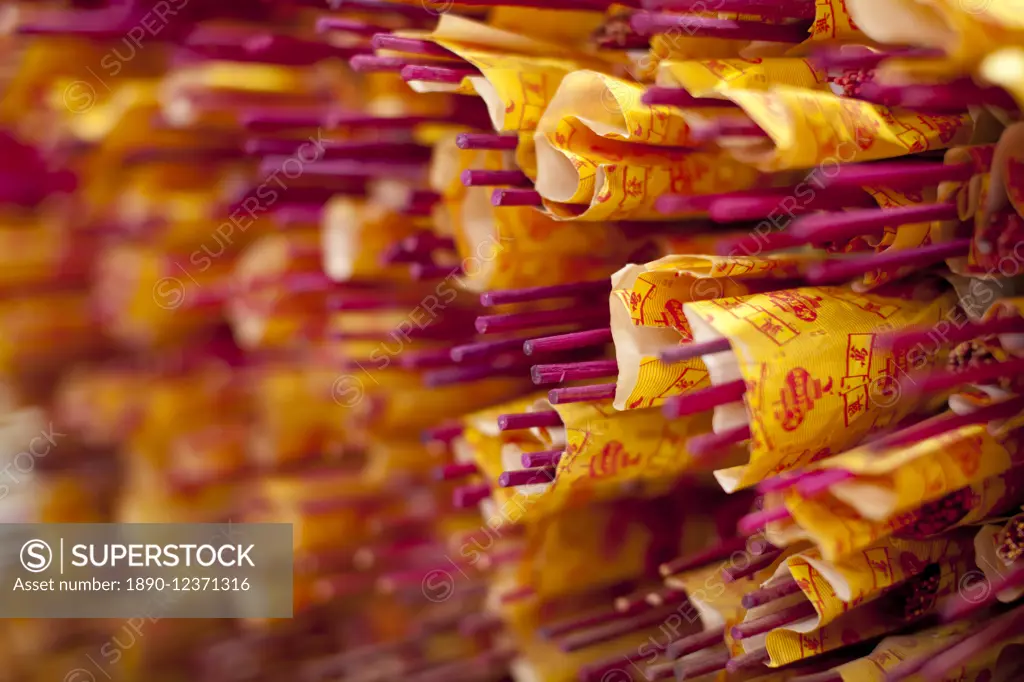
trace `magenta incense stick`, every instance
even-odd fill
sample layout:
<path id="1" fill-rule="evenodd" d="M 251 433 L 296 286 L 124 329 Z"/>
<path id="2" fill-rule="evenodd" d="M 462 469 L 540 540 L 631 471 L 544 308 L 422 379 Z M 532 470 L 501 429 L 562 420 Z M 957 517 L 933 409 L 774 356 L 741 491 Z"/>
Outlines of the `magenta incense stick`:
<path id="1" fill-rule="evenodd" d="M 499 475 L 498 480 L 499 487 L 506 488 L 547 483 L 551 482 L 555 479 L 556 471 L 554 467 L 540 467 L 538 468 L 524 469 L 513 471 L 506 471 Z"/>
<path id="2" fill-rule="evenodd" d="M 911 249 L 897 250 L 889 249 L 881 253 L 868 256 L 843 259 L 831 259 L 808 268 L 807 281 L 813 285 L 839 284 L 875 271 L 891 273 L 903 267 L 924 268 L 941 263 L 949 259 L 966 256 L 971 246 L 971 239 L 960 239 L 950 242 L 930 245 Z"/>
<path id="3" fill-rule="evenodd" d="M 637 34 L 648 36 L 672 32 L 681 30 L 694 37 L 788 43 L 794 44 L 803 42 L 809 38 L 809 23 L 775 25 L 752 21 L 717 19 L 694 15 L 679 15 L 648 12 L 638 12 L 630 17 L 630 25 Z"/>
<path id="4" fill-rule="evenodd" d="M 374 49 L 385 50 L 428 56 L 445 58 L 464 63 L 463 59 L 453 52 L 430 41 L 397 36 L 389 33 L 383 33 L 373 36 L 371 43 Z"/>
<path id="5" fill-rule="evenodd" d="M 662 352 L 660 358 L 662 362 L 669 363 L 681 362 L 705 355 L 725 352 L 731 350 L 731 344 L 728 338 L 725 337 L 705 342 L 684 344 Z"/>
<path id="6" fill-rule="evenodd" d="M 807 243 L 842 242 L 859 236 L 878 234 L 887 227 L 891 227 L 924 222 L 957 220 L 959 216 L 956 204 L 948 203 L 885 209 L 866 209 L 807 216 L 796 219 L 789 227 L 787 231 L 792 239 Z"/>
<path id="7" fill-rule="evenodd" d="M 781 609 L 775 612 L 737 625 L 731 628 L 730 634 L 734 640 L 744 639 L 769 632 L 779 627 L 813 617 L 817 614 L 814 605 L 809 601 L 804 601 L 789 607 Z"/>
<path id="8" fill-rule="evenodd" d="M 711 9 L 717 12 L 723 12 L 758 15 L 774 18 L 786 18 L 810 20 L 815 18 L 815 0 L 717 0 L 713 8 L 706 4 L 706 0 L 642 0 L 643 8 L 649 10 L 664 10 L 680 12 L 702 12 Z"/>
<path id="9" fill-rule="evenodd" d="M 510 151 L 515 150 L 518 145 L 518 136 L 514 135 L 484 134 L 486 133 L 459 133 L 456 138 L 456 144 L 458 148 L 466 150 L 506 150 Z"/>
<path id="10" fill-rule="evenodd" d="M 743 535 L 752 535 L 763 529 L 770 523 L 785 520 L 791 518 L 790 512 L 783 506 L 777 508 L 755 512 L 741 518 L 738 525 L 738 532 Z"/>
<path id="11" fill-rule="evenodd" d="M 562 422 L 560 417 L 556 411 L 551 410 L 518 414 L 510 414 L 500 415 L 497 420 L 499 431 L 524 430 L 532 428 L 557 427 L 562 426 Z"/>
<path id="12" fill-rule="evenodd" d="M 943 57 L 945 53 L 939 49 L 933 49 L 906 47 L 894 47 L 883 50 L 873 50 L 865 48 L 851 50 L 849 45 L 836 45 L 816 49 L 813 53 L 811 59 L 822 68 L 841 70 L 872 70 L 886 60 L 895 58 L 908 59 L 934 59 Z"/>
<path id="13" fill-rule="evenodd" d="M 564 453 L 563 448 L 544 451 L 527 453 L 523 453 L 521 461 L 524 468 L 530 469 L 540 467 L 556 467 Z"/>
<path id="14" fill-rule="evenodd" d="M 558 285 L 542 286 L 510 290 L 499 290 L 482 293 L 480 299 L 481 305 L 488 306 L 494 306 L 515 303 L 521 303 L 562 298 L 580 298 L 585 296 L 607 294 L 611 289 L 610 279 L 580 282 Z"/>
<path id="15" fill-rule="evenodd" d="M 465 77 L 480 76 L 479 70 L 471 68 L 430 66 L 409 64 L 403 67 L 399 73 L 405 82 L 418 81 L 458 85 Z"/>
<path id="16" fill-rule="evenodd" d="M 677 661 L 675 668 L 678 679 L 695 679 L 715 672 L 724 670 L 730 659 L 730 655 L 727 650 L 713 652 L 691 659 Z"/>
<path id="17" fill-rule="evenodd" d="M 712 410 L 719 406 L 734 402 L 741 401 L 746 391 L 746 383 L 742 380 L 736 380 L 730 382 L 671 398 L 664 403 L 663 412 L 667 418 L 676 418 Z"/>
<path id="18" fill-rule="evenodd" d="M 536 365 L 531 368 L 531 377 L 534 383 L 538 385 L 616 376 L 618 372 L 617 362 L 613 360 L 602 360 L 585 362 Z"/>
<path id="19" fill-rule="evenodd" d="M 548 399 L 552 404 L 566 404 L 578 402 L 588 402 L 610 400 L 615 397 L 615 384 L 603 384 L 555 389 L 549 392 Z"/>
<path id="20" fill-rule="evenodd" d="M 943 182 L 966 182 L 976 173 L 974 165 L 969 163 L 948 165 L 939 163 L 908 161 L 894 161 L 890 162 L 840 165 L 831 176 L 822 179 L 823 187 L 853 189 L 874 186 L 882 186 L 895 189 L 912 189 L 935 186 Z"/>
<path id="21" fill-rule="evenodd" d="M 439 467 L 435 472 L 435 479 L 441 481 L 449 481 L 460 480 L 479 473 L 478 467 L 474 464 L 452 464 Z"/>
<path id="22" fill-rule="evenodd" d="M 603 345 L 612 342 L 612 336 L 610 328 L 601 328 L 527 340 L 523 344 L 523 352 L 528 355 L 586 348 Z"/>
<path id="23" fill-rule="evenodd" d="M 661 576 L 666 577 L 698 568 L 714 562 L 726 559 L 734 553 L 746 551 L 748 542 L 746 537 L 733 537 L 722 540 L 708 548 L 683 557 L 677 558 L 663 564 L 658 568 Z"/>
<path id="24" fill-rule="evenodd" d="M 477 318 L 475 325 L 476 330 L 481 334 L 501 333 L 526 329 L 568 325 L 586 322 L 595 322 L 607 320 L 610 314 L 607 304 L 599 306 L 567 308 L 563 309 L 481 316 Z"/>
<path id="25" fill-rule="evenodd" d="M 687 636 L 670 643 L 667 649 L 667 653 L 670 658 L 677 659 L 681 658 L 705 649 L 713 647 L 724 642 L 724 627 L 713 628 L 693 635 Z"/>
<path id="26" fill-rule="evenodd" d="M 726 452 L 731 448 L 749 440 L 752 436 L 749 426 L 743 425 L 718 433 L 714 432 L 693 437 L 687 440 L 686 449 L 694 458 L 711 458 Z"/>
<path id="27" fill-rule="evenodd" d="M 543 203 L 542 198 L 539 192 L 531 189 L 502 189 L 494 189 L 491 200 L 492 205 L 499 207 L 530 207 L 543 208 Z"/>
<path id="28" fill-rule="evenodd" d="M 450 358 L 456 362 L 462 362 L 487 359 L 508 353 L 521 353 L 524 340 L 520 338 L 509 339 L 468 344 L 453 347 L 450 351 Z"/>
<path id="29" fill-rule="evenodd" d="M 917 346 L 936 347 L 940 345 L 956 345 L 983 336 L 1009 334 L 1024 334 L 1024 318 L 1014 317 L 1010 318 L 994 318 L 987 321 L 965 323 L 961 326 L 940 331 L 932 327 L 908 328 L 878 335 L 876 342 L 883 348 L 905 349 Z"/>
<path id="30" fill-rule="evenodd" d="M 744 609 L 752 609 L 782 598 L 788 596 L 802 592 L 798 582 L 789 575 L 779 580 L 774 581 L 770 586 L 758 589 L 747 594 L 742 598 L 741 603 Z"/>
<path id="31" fill-rule="evenodd" d="M 696 109 L 715 108 L 737 108 L 736 104 L 729 100 L 706 97 L 695 97 L 682 88 L 651 86 L 643 94 L 642 103 L 649 106 L 662 105 Z"/>
<path id="32" fill-rule="evenodd" d="M 968 414 L 960 415 L 949 413 L 930 418 L 890 434 L 876 441 L 869 443 L 867 447 L 876 451 L 884 449 L 907 447 L 914 444 L 970 425 L 981 424 L 1012 418 L 1024 411 L 1024 398 L 1013 398 L 979 408 Z"/>
<path id="33" fill-rule="evenodd" d="M 491 492 L 488 484 L 476 484 L 474 485 L 468 485 L 457 488 L 453 491 L 453 506 L 460 509 L 466 509 L 474 507 L 482 501 L 490 496 Z"/>
<path id="34" fill-rule="evenodd" d="M 462 172 L 461 181 L 465 187 L 494 187 L 506 185 L 514 187 L 532 187 L 532 181 L 520 170 L 479 170 L 467 169 Z"/>

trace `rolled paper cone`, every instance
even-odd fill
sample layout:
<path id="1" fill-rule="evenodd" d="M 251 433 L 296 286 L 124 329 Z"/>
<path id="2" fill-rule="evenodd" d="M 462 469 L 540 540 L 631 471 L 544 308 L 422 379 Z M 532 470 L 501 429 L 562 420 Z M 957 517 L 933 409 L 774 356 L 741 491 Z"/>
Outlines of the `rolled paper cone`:
<path id="1" fill-rule="evenodd" d="M 519 414 L 508 414 L 500 415 L 497 420 L 499 431 L 524 430 L 533 428 L 554 427 L 558 427 L 562 426 L 562 422 L 558 412 L 551 410 L 547 411 L 530 412 Z"/>
<path id="2" fill-rule="evenodd" d="M 684 89 L 654 86 L 649 86 L 642 98 L 642 103 L 649 106 L 667 105 L 683 108 L 733 108 L 737 106 L 732 101 L 706 97 L 696 98 Z"/>
<path id="3" fill-rule="evenodd" d="M 671 398 L 665 402 L 663 410 L 664 414 L 667 418 L 677 418 L 712 410 L 719 406 L 735 402 L 741 401 L 746 391 L 746 383 L 742 380 L 737 380 Z"/>
<path id="4" fill-rule="evenodd" d="M 481 316 L 476 319 L 475 328 L 481 334 L 501 333 L 536 328 L 606 320 L 611 315 L 607 306 L 592 306 L 588 307 L 576 307 L 563 309 Z"/>
<path id="5" fill-rule="evenodd" d="M 491 495 L 490 487 L 486 484 L 477 484 L 473 485 L 460 486 L 453 491 L 452 505 L 459 509 L 468 509 L 474 507 Z"/>
<path id="6" fill-rule="evenodd" d="M 608 400 L 614 398 L 615 392 L 615 383 L 586 386 L 561 388 L 550 391 L 547 399 L 553 404 L 564 404 Z"/>
<path id="7" fill-rule="evenodd" d="M 812 53 L 811 60 L 822 68 L 848 70 L 872 70 L 886 60 L 895 58 L 906 59 L 935 59 L 943 57 L 945 53 L 939 49 L 934 49 L 910 47 L 902 48 L 896 47 L 883 50 L 873 50 L 865 48 L 860 50 L 850 50 L 848 46 L 829 46 L 817 49 Z"/>
<path id="8" fill-rule="evenodd" d="M 344 32 L 367 37 L 371 37 L 376 34 L 381 33 L 385 33 L 389 31 L 387 27 L 368 23 L 360 20 L 342 17 L 325 16 L 318 18 L 315 25 L 315 29 L 317 33 L 326 33 L 332 31 Z"/>
<path id="9" fill-rule="evenodd" d="M 840 165 L 833 175 L 822 180 L 822 185 L 827 188 L 855 189 L 870 186 L 883 186 L 893 189 L 914 189 L 935 186 L 943 182 L 965 182 L 975 175 L 974 164 L 947 164 L 923 162 L 898 162 L 893 162 Z"/>
<path id="10" fill-rule="evenodd" d="M 787 576 L 780 581 L 776 581 L 772 585 L 756 590 L 745 595 L 741 601 L 743 608 L 748 609 L 752 609 L 784 597 L 795 594 L 801 591 L 800 587 L 798 582 L 790 576 Z"/>
<path id="11" fill-rule="evenodd" d="M 749 670 L 755 670 L 765 666 L 764 665 L 770 658 L 766 648 L 740 655 L 730 659 L 725 667 L 728 673 L 736 673 Z"/>
<path id="12" fill-rule="evenodd" d="M 982 336 L 1008 334 L 1024 334 L 1024 318 L 1014 317 L 1010 318 L 995 318 L 982 322 L 970 322 L 949 330 L 939 331 L 935 328 L 927 327 L 903 329 L 881 334 L 876 337 L 876 343 L 885 348 L 903 349 L 919 345 L 929 345 L 934 346 L 959 344 Z"/>
<path id="13" fill-rule="evenodd" d="M 527 355 L 568 350 L 573 350 L 607 344 L 613 340 L 610 328 L 602 328 L 528 340 L 523 343 L 523 352 Z"/>
<path id="14" fill-rule="evenodd" d="M 508 471 L 501 473 L 498 478 L 498 483 L 499 487 L 505 488 L 539 484 L 551 482 L 555 479 L 555 467 L 539 467 L 539 468 Z"/>
<path id="15" fill-rule="evenodd" d="M 459 133 L 456 138 L 456 145 L 459 149 L 468 150 L 506 150 L 511 151 L 517 148 L 519 139 L 517 135 L 507 135 L 476 133 Z"/>
<path id="16" fill-rule="evenodd" d="M 675 668 L 677 679 L 695 679 L 719 671 L 725 670 L 730 658 L 729 651 L 723 650 L 698 657 L 694 660 L 676 661 Z"/>
<path id="17" fill-rule="evenodd" d="M 678 659 L 714 646 L 723 643 L 725 634 L 724 627 L 712 628 L 703 632 L 681 638 L 670 643 L 667 648 L 667 655 L 673 659 Z"/>
<path id="18" fill-rule="evenodd" d="M 1020 565 L 985 585 L 986 589 L 979 599 L 973 592 L 969 594 L 962 592 L 945 604 L 940 607 L 940 616 L 944 622 L 951 622 L 965 618 L 996 603 L 998 594 L 1005 591 L 1019 588 L 1024 586 L 1024 565 Z"/>
<path id="19" fill-rule="evenodd" d="M 467 169 L 462 172 L 461 177 L 462 184 L 467 187 L 492 187 L 506 185 L 517 187 L 530 187 L 533 183 L 525 174 L 517 170 L 479 170 Z"/>
<path id="20" fill-rule="evenodd" d="M 793 221 L 787 231 L 790 237 L 800 243 L 842 242 L 863 235 L 872 235 L 880 232 L 886 228 L 922 222 L 958 220 L 957 205 L 944 203 L 888 209 L 870 209 L 814 215 L 801 217 Z"/>
<path id="21" fill-rule="evenodd" d="M 426 430 L 422 435 L 423 442 L 443 442 L 447 443 L 462 435 L 464 429 L 460 423 L 443 425 Z"/>
<path id="22" fill-rule="evenodd" d="M 388 33 L 381 33 L 373 36 L 371 40 L 372 47 L 376 50 L 387 50 L 405 53 L 446 58 L 461 62 L 465 62 L 462 58 L 449 50 L 429 41 L 412 38 L 401 37 Z"/>
<path id="23" fill-rule="evenodd" d="M 411 278 L 417 281 L 422 281 L 440 279 L 445 279 L 462 274 L 462 268 L 458 265 L 439 265 L 431 263 L 412 263 L 409 267 L 409 271 Z"/>
<path id="24" fill-rule="evenodd" d="M 409 64 L 401 69 L 400 74 L 405 82 L 418 81 L 451 84 L 460 84 L 465 77 L 480 76 L 479 70 L 468 68 L 458 68 L 418 65 Z"/>
<path id="25" fill-rule="evenodd" d="M 717 0 L 713 11 L 768 16 L 774 18 L 815 19 L 815 0 Z M 651 10 L 664 10 L 680 12 L 700 12 L 709 10 L 705 0 L 643 0 L 642 4 L 644 9 Z"/>
<path id="26" fill-rule="evenodd" d="M 803 497 L 814 497 L 827 491 L 832 486 L 853 479 L 854 475 L 848 471 L 841 469 L 829 469 L 803 478 L 795 484 L 795 488 Z"/>
<path id="27" fill-rule="evenodd" d="M 768 510 L 763 510 L 749 514 L 741 518 L 738 525 L 738 532 L 742 535 L 751 536 L 758 531 L 764 529 L 769 523 L 784 520 L 790 518 L 790 513 L 784 506 Z"/>
<path id="28" fill-rule="evenodd" d="M 987 382 L 992 382 L 1004 377 L 1011 377 L 1024 373 L 1024 359 L 1014 359 L 1003 362 L 976 366 L 960 372 L 935 372 L 919 380 L 916 386 L 918 391 L 925 393 L 935 393 L 945 391 L 966 384 L 983 384 Z"/>
<path id="29" fill-rule="evenodd" d="M 639 615 L 622 619 L 618 619 L 606 625 L 591 630 L 570 635 L 558 642 L 559 648 L 566 653 L 570 653 L 616 639 L 623 636 L 664 622 L 665 618 L 675 611 L 675 606 L 651 609 Z"/>
<path id="30" fill-rule="evenodd" d="M 774 25 L 751 21 L 717 19 L 694 15 L 678 15 L 647 12 L 637 12 L 630 17 L 630 26 L 636 33 L 646 36 L 684 31 L 688 36 L 696 38 L 715 38 L 764 42 L 801 43 L 808 39 L 809 23 Z"/>
<path id="31" fill-rule="evenodd" d="M 769 632 L 779 627 L 812 617 L 817 613 L 813 604 L 809 601 L 805 601 L 752 620 L 741 623 L 731 628 L 730 634 L 733 639 L 740 640 Z"/>
<path id="32" fill-rule="evenodd" d="M 590 281 L 548 286 L 542 286 L 519 289 L 491 291 L 483 293 L 480 298 L 481 305 L 488 306 L 494 306 L 515 303 L 521 303 L 562 298 L 575 298 L 600 293 L 608 293 L 611 289 L 610 281 L 606 279 L 595 281 Z"/>
<path id="33" fill-rule="evenodd" d="M 505 340 L 475 343 L 457 346 L 451 349 L 450 356 L 453 361 L 459 362 L 488 359 L 509 353 L 521 352 L 523 344 L 523 339 L 509 339 Z"/>
<path id="34" fill-rule="evenodd" d="M 552 450 L 528 453 L 523 453 L 521 462 L 524 468 L 551 467 L 556 467 L 564 453 L 563 449 Z"/>
<path id="35" fill-rule="evenodd" d="M 869 449 L 876 451 L 894 448 L 902 448 L 973 424 L 986 424 L 990 422 L 1012 418 L 1024 411 L 1024 398 L 1014 398 L 981 407 L 968 414 L 960 415 L 950 413 L 936 416 L 892 433 L 868 444 Z"/>
<path id="36" fill-rule="evenodd" d="M 436 469 L 434 477 L 437 480 L 458 480 L 471 476 L 480 472 L 475 464 L 448 464 Z"/>
<path id="37" fill-rule="evenodd" d="M 902 250 L 890 250 L 870 256 L 845 259 L 831 259 L 810 267 L 807 274 L 808 283 L 814 285 L 840 284 L 877 270 L 889 272 L 906 267 L 925 268 L 942 262 L 949 259 L 967 255 L 971 246 L 971 239 L 962 239 L 949 242 Z"/>
<path id="38" fill-rule="evenodd" d="M 493 191 L 491 201 L 492 205 L 499 207 L 543 207 L 542 197 L 537 191 L 530 189 L 508 189 L 500 188 Z"/>
<path id="39" fill-rule="evenodd" d="M 672 363 L 685 361 L 701 356 L 724 352 L 731 350 L 731 341 L 724 337 L 705 342 L 685 344 L 674 347 L 662 352 L 660 356 L 661 361 L 667 363 Z"/>
<path id="40" fill-rule="evenodd" d="M 747 551 L 747 537 L 734 537 L 723 540 L 708 548 L 689 555 L 672 560 L 663 564 L 659 568 L 659 572 L 662 577 L 666 577 L 699 568 L 711 563 L 729 558 L 735 552 Z"/>
<path id="41" fill-rule="evenodd" d="M 567 381 L 573 381 L 616 376 L 618 372 L 617 362 L 613 360 L 599 361 L 537 365 L 531 367 L 531 377 L 534 384 L 561 383 Z"/>
<path id="42" fill-rule="evenodd" d="M 719 433 L 709 433 L 687 439 L 687 450 L 693 456 L 697 458 L 712 457 L 723 452 L 736 445 L 748 440 L 752 437 L 749 426 L 744 425 Z"/>

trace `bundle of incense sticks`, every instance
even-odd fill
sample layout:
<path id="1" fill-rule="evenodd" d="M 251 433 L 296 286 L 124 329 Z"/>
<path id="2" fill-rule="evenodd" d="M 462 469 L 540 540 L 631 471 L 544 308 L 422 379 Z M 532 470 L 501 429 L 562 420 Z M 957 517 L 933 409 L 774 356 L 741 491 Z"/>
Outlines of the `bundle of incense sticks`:
<path id="1" fill-rule="evenodd" d="M 156 617 L 127 647 L 119 623 L 89 620 L 4 622 L 11 679 L 333 680 L 348 682 L 714 680 L 1017 679 L 1022 569 L 1024 302 L 1017 289 L 1024 262 L 1024 87 L 1017 56 L 1024 48 L 1020 18 L 1004 3 L 765 0 L 509 0 L 202 3 L 14 2 L 4 14 L 0 74 L 0 437 L 6 445 L 0 511 L 7 522 L 287 522 L 293 531 L 292 619 L 183 621 Z"/>

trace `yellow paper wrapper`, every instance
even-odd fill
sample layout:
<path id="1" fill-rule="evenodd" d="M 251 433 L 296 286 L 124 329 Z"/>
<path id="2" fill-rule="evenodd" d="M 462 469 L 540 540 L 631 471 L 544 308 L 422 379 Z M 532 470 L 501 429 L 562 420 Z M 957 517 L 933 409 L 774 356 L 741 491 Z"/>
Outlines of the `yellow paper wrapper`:
<path id="1" fill-rule="evenodd" d="M 611 326 L 619 372 L 616 384 L 615 408 L 621 410 L 653 407 L 662 404 L 667 398 L 709 386 L 711 380 L 700 357 L 677 363 L 663 363 L 658 354 L 675 344 L 692 343 L 692 334 L 682 309 L 684 303 L 730 296 L 743 296 L 759 290 L 765 280 L 795 278 L 809 261 L 797 257 L 757 258 L 671 255 L 643 265 L 629 265 L 612 275 Z M 746 278 L 760 281 L 744 283 Z"/>
<path id="2" fill-rule="evenodd" d="M 827 74 L 810 60 L 798 58 L 753 58 L 749 59 L 724 59 L 681 61 L 664 61 L 659 65 L 656 83 L 660 86 L 682 88 L 696 96 L 703 96 L 731 89 L 749 90 L 770 89 L 779 85 L 784 85 L 815 90 L 824 90 L 828 89 Z"/>
<path id="3" fill-rule="evenodd" d="M 338 281 L 357 279 L 408 281 L 408 265 L 399 264 L 386 266 L 381 263 L 387 249 L 405 238 L 431 228 L 429 220 L 399 214 L 378 203 L 340 196 L 330 200 L 325 208 L 323 231 L 324 270 L 331 279 Z"/>
<path id="4" fill-rule="evenodd" d="M 887 292 L 901 296 L 856 293 L 840 288 L 807 288 L 685 304 L 684 310 L 697 342 L 723 337 L 730 339 L 735 356 L 735 365 L 724 365 L 718 369 L 731 380 L 737 371 L 748 386 L 744 399 L 752 433 L 750 465 L 715 472 L 726 491 L 749 486 L 767 477 L 850 448 L 870 433 L 894 424 L 913 411 L 924 398 L 900 398 L 900 381 L 910 367 L 908 357 L 875 348 L 874 337 L 881 325 L 896 329 L 908 326 L 927 326 L 946 318 L 957 302 L 953 293 L 927 285 L 915 291 L 911 286 Z M 722 406 L 720 419 L 732 422 L 745 418 L 732 406 Z"/>
<path id="5" fill-rule="evenodd" d="M 825 162 L 848 163 L 898 157 L 967 143 L 974 127 L 969 115 L 936 115 L 894 110 L 862 101 L 838 97 L 830 92 L 814 91 L 779 85 L 769 92 L 729 90 L 723 94 L 742 107 L 754 122 L 766 132 L 770 140 L 730 144 L 735 157 L 765 172 L 815 167 Z"/>

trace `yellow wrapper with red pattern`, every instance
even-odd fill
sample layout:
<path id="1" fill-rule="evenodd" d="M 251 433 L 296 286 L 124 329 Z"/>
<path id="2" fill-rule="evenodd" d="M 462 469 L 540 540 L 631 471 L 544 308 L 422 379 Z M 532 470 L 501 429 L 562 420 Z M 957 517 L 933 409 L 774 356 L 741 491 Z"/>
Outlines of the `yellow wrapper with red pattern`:
<path id="1" fill-rule="evenodd" d="M 883 324 L 892 329 L 933 324 L 945 319 L 956 304 L 956 295 L 934 283 L 888 289 L 886 294 L 859 294 L 837 287 L 805 288 L 685 304 L 683 308 L 697 342 L 724 337 L 730 340 L 735 357 L 709 368 L 716 383 L 742 378 L 746 385 L 744 404 L 734 403 L 716 408 L 716 430 L 748 423 L 752 432 L 750 464 L 715 472 L 727 492 L 754 484 L 767 476 L 802 466 L 854 446 L 869 434 L 898 422 L 925 402 L 925 397 L 901 396 L 899 381 L 912 361 L 924 367 L 933 360 L 922 354 L 913 358 L 876 347 L 875 338 Z"/>

